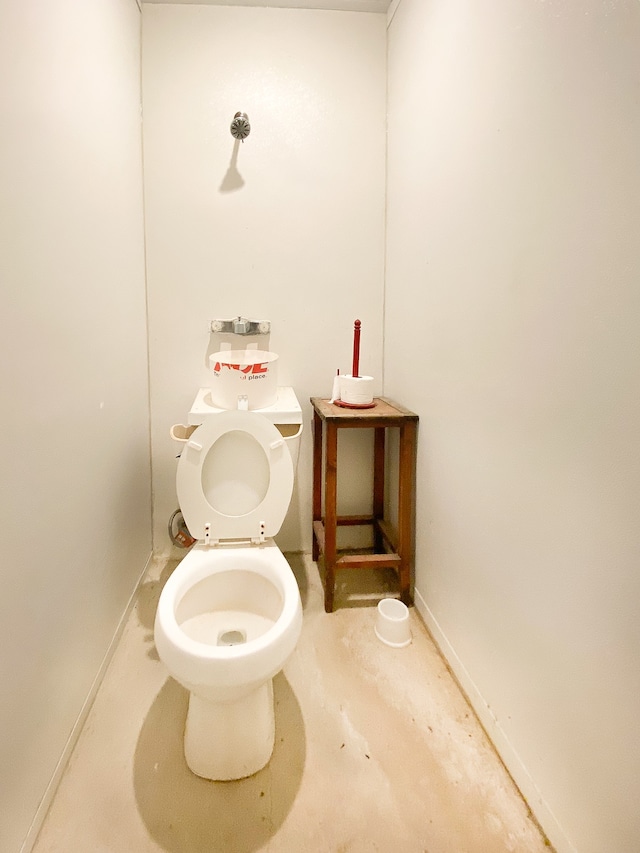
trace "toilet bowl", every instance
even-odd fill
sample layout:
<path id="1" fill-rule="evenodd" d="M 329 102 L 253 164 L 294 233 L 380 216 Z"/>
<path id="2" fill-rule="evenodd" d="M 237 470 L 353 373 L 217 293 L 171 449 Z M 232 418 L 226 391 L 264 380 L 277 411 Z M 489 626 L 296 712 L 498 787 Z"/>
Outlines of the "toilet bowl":
<path id="1" fill-rule="evenodd" d="M 185 758 L 192 772 L 205 778 L 222 781 L 246 777 L 265 767 L 273 751 L 275 728 L 272 679 L 280 671 L 297 644 L 302 625 L 302 610 L 297 583 L 288 563 L 273 540 L 287 512 L 293 485 L 293 463 L 284 439 L 274 425 L 260 415 L 249 411 L 224 411 L 204 422 L 191 434 L 179 459 L 177 478 L 178 501 L 189 530 L 198 541 L 167 581 L 159 600 L 154 630 L 157 653 L 173 677 L 190 692 L 185 732 Z"/>

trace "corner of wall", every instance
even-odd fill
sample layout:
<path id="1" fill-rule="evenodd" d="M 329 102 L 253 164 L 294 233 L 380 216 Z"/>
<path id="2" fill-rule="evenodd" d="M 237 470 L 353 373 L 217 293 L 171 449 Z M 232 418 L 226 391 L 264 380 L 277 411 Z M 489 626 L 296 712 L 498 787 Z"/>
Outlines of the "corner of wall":
<path id="1" fill-rule="evenodd" d="M 391 25 L 394 16 L 402 0 L 392 0 L 387 11 L 387 29 Z"/>

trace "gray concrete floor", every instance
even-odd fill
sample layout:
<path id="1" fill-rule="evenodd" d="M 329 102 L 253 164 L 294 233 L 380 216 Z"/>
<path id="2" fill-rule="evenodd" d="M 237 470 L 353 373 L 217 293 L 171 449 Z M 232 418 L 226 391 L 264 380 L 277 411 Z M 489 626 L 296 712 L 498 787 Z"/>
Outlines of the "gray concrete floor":
<path id="1" fill-rule="evenodd" d="M 276 708 L 276 745 L 269 765 L 250 779 L 224 783 L 206 781 L 191 774 L 183 760 L 182 737 L 188 693 L 166 674 L 153 645 L 153 623 L 159 592 L 176 563 L 157 564 L 149 571 L 35 846 L 35 853 L 240 853 L 397 853 L 547 853 L 550 849 L 441 658 L 417 613 L 411 608 L 412 645 L 402 649 L 389 648 L 376 639 L 373 629 L 378 598 L 393 587 L 382 573 L 350 572 L 340 576 L 334 614 L 324 614 L 322 586 L 317 567 L 308 557 L 295 555 L 288 557 L 299 582 L 304 608 L 304 627 L 297 651 L 274 681 Z"/>

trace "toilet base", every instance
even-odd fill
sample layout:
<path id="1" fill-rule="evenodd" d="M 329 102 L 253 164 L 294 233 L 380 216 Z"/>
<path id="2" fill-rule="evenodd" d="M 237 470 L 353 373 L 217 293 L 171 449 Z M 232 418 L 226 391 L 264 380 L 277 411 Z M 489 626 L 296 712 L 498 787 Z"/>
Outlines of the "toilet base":
<path id="1" fill-rule="evenodd" d="M 228 781 L 245 778 L 256 773 L 267 764 L 273 751 L 275 736 L 275 723 L 272 679 L 269 680 L 241 699 L 229 702 L 210 702 L 191 692 L 185 729 L 184 746 L 187 765 L 194 774 L 207 779 L 217 781 Z"/>

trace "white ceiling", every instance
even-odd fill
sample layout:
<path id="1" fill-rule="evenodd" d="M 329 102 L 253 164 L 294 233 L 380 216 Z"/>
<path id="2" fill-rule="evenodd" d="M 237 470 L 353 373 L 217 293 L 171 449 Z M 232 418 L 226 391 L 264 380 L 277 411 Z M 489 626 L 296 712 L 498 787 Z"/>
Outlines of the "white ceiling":
<path id="1" fill-rule="evenodd" d="M 143 0 L 144 3 L 170 4 L 181 3 L 193 5 L 249 6 L 315 9 L 343 11 L 376 12 L 386 13 L 392 0 Z"/>

